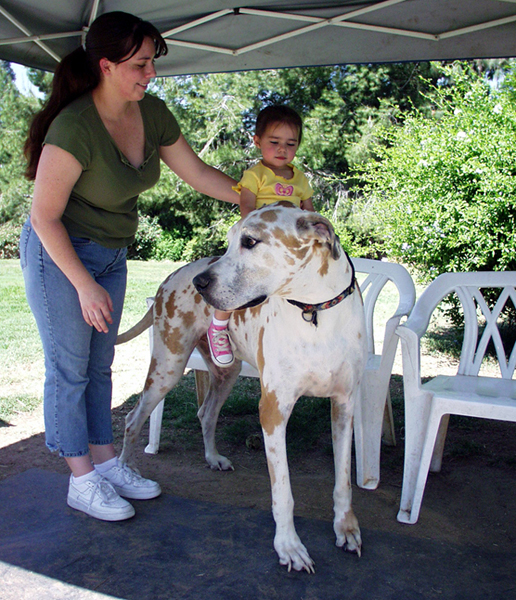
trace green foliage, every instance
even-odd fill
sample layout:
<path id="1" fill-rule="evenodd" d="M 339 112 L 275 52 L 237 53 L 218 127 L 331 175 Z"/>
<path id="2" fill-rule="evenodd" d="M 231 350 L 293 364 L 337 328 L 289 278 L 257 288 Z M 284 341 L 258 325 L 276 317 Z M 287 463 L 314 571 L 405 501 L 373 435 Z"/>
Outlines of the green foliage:
<path id="1" fill-rule="evenodd" d="M 8 69 L 0 69 L 0 87 L 2 91 L 0 98 L 0 225 L 10 222 L 12 226 L 2 229 L 2 233 L 10 237 L 14 226 L 21 225 L 29 211 L 33 185 L 24 178 L 25 162 L 22 151 L 23 145 L 31 116 L 40 103 L 35 99 L 22 96 L 13 83 L 12 72 Z M 3 256 L 7 256 L 10 243 L 8 239 L 0 238 L 0 244 Z"/>
<path id="2" fill-rule="evenodd" d="M 363 208 L 368 218 L 381 233 L 387 255 L 415 267 L 425 282 L 441 273 L 451 271 L 516 270 L 516 110 L 512 97 L 502 89 L 497 90 L 483 77 L 464 64 L 457 64 L 444 70 L 444 74 L 454 85 L 433 88 L 431 98 L 434 110 L 431 116 L 414 107 L 398 126 L 383 129 L 377 149 L 378 158 L 369 162 L 358 174 L 367 203 Z"/>
<path id="3" fill-rule="evenodd" d="M 437 80 L 438 71 L 428 63 L 407 65 L 327 67 L 207 75 L 158 79 L 152 91 L 165 100 L 178 119 L 185 137 L 202 159 L 238 180 L 242 172 L 257 160 L 259 156 L 252 141 L 256 114 L 266 105 L 272 102 L 290 104 L 303 116 L 305 124 L 303 140 L 296 159 L 297 166 L 306 172 L 314 189 L 314 201 L 317 210 L 332 212 L 350 245 L 357 248 L 363 241 L 365 247 L 360 254 L 378 255 L 374 233 L 356 212 L 354 201 L 349 207 L 343 196 L 348 178 L 348 167 L 368 158 L 379 126 L 393 118 L 392 102 L 396 101 L 405 108 L 411 97 L 416 104 L 428 102 L 418 93 L 424 85 L 418 75 L 422 73 Z M 211 254 L 220 254 L 226 245 L 225 232 L 238 214 L 237 208 L 199 195 L 165 168 L 159 185 L 142 195 L 140 202 L 141 210 L 150 217 L 156 217 L 163 230 L 171 233 L 180 229 L 188 239 L 184 246 L 182 258 L 188 260 Z M 350 210 L 355 218 L 348 219 Z"/>
<path id="4" fill-rule="evenodd" d="M 514 218 L 513 171 L 515 74 L 509 75 L 500 91 L 488 85 L 483 77 L 509 70 L 513 62 L 490 61 L 445 71 L 437 64 L 350 65 L 189 76 L 157 79 L 151 91 L 163 98 L 179 120 L 183 134 L 202 159 L 237 179 L 259 157 L 252 140 L 256 115 L 263 106 L 273 102 L 289 104 L 299 111 L 304 120 L 304 137 L 295 162 L 308 176 L 314 191 L 314 206 L 333 221 L 344 247 L 354 256 L 397 258 L 417 266 L 428 277 L 449 269 L 509 268 L 514 256 Z M 159 184 L 140 197 L 141 227 L 134 245 L 129 256 L 143 260 L 156 259 L 190 260 L 224 252 L 227 230 L 239 217 L 238 207 L 200 195 L 164 166 Z M 25 166 L 21 150 L 32 114 L 40 108 L 41 100 L 21 96 L 12 82 L 12 72 L 4 65 L 0 70 L 0 256 L 16 256 L 18 231 L 30 207 L 32 185 L 22 177 Z M 30 70 L 29 77 L 44 95 L 50 90 L 51 74 Z M 479 238 L 470 244 L 472 230 Z"/>
<path id="5" fill-rule="evenodd" d="M 19 242 L 21 231 L 21 226 L 11 221 L 6 223 L 0 224 L 0 259 L 14 258 L 18 257 L 19 251 Z"/>
<path id="6" fill-rule="evenodd" d="M 139 217 L 138 229 L 134 243 L 128 249 L 128 258 L 138 260 L 149 260 L 154 258 L 155 248 L 163 232 L 157 218 L 143 215 Z"/>

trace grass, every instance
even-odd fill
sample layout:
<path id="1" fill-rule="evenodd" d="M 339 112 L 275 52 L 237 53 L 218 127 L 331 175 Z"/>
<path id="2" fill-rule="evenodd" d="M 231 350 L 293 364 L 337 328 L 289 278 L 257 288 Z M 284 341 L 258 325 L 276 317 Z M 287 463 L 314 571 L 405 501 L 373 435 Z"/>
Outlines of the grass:
<path id="1" fill-rule="evenodd" d="M 7 422 L 14 414 L 33 410 L 42 402 L 42 385 L 44 370 L 44 363 L 40 340 L 35 322 L 26 300 L 23 278 L 18 259 L 0 260 L 0 321 L 2 325 L 0 329 L 0 362 L 2 366 L 0 378 L 0 419 Z M 154 295 L 159 285 L 171 271 L 175 270 L 180 264 L 169 261 L 156 262 L 129 261 L 128 289 L 121 326 L 123 331 L 133 324 L 142 316 L 142 298 Z"/>

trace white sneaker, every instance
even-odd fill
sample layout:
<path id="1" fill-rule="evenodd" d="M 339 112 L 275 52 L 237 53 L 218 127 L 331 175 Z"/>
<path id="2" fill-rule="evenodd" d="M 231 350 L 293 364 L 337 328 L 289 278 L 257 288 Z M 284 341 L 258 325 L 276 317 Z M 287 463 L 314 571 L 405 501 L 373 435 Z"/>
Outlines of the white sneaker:
<path id="1" fill-rule="evenodd" d="M 133 517 L 135 513 L 133 506 L 128 502 L 119 496 L 111 484 L 97 473 L 91 480 L 79 484 L 74 481 L 73 476 L 70 476 L 67 504 L 74 509 L 79 510 L 97 519 L 108 521 L 118 521 L 127 519 Z"/>
<path id="2" fill-rule="evenodd" d="M 127 465 L 119 463 L 103 473 L 102 471 L 102 476 L 111 484 L 119 495 L 125 498 L 144 500 L 155 498 L 161 494 L 161 487 L 157 482 L 144 478 L 139 474 Z"/>

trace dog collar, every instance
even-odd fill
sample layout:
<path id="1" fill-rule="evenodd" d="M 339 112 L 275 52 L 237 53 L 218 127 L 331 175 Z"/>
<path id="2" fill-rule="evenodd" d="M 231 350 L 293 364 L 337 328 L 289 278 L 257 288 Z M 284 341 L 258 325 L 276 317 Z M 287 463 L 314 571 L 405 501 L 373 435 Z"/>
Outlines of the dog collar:
<path id="1" fill-rule="evenodd" d="M 345 253 L 351 265 L 352 271 L 351 284 L 342 291 L 339 295 L 328 301 L 316 304 L 309 304 L 290 299 L 286 300 L 291 304 L 298 307 L 302 310 L 302 316 L 305 321 L 310 322 L 317 327 L 317 311 L 328 309 L 338 304 L 353 293 L 356 287 L 355 268 L 347 253 Z"/>

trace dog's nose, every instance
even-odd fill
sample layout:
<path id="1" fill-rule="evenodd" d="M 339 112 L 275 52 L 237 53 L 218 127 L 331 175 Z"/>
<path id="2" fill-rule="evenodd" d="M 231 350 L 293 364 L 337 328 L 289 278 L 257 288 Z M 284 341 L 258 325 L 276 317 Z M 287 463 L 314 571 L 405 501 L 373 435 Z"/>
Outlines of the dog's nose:
<path id="1" fill-rule="evenodd" d="M 195 276 L 193 280 L 193 284 L 197 290 L 200 292 L 206 289 L 209 285 L 211 281 L 211 277 L 207 271 L 205 271 Z"/>

